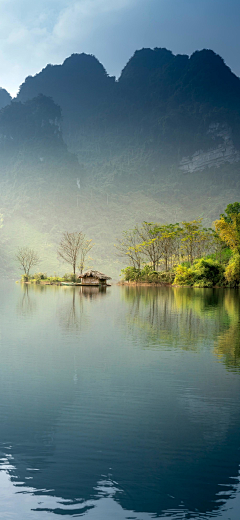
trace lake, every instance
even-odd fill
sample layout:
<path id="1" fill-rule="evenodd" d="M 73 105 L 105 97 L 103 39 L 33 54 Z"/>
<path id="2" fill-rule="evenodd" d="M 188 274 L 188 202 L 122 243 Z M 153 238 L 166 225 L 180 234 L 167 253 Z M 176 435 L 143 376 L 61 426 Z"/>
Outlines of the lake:
<path id="1" fill-rule="evenodd" d="M 87 520 L 211 519 L 240 520 L 240 485 L 239 474 L 240 452 L 240 306 L 239 291 L 232 289 L 203 289 L 112 286 L 106 289 L 70 287 L 20 285 L 10 281 L 1 281 L 0 366 L 0 520 L 35 520 L 82 517 Z"/>

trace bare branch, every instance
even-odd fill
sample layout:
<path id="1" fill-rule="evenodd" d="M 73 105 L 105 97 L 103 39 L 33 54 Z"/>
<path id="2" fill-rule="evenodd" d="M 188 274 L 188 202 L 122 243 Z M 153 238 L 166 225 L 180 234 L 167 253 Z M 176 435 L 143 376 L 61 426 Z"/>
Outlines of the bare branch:
<path id="1" fill-rule="evenodd" d="M 76 267 L 80 251 L 85 237 L 82 232 L 75 232 L 71 233 L 68 232 L 64 233 L 58 249 L 58 255 L 66 262 L 72 265 L 74 276 L 76 272 Z"/>
<path id="2" fill-rule="evenodd" d="M 18 251 L 16 255 L 16 259 L 20 265 L 20 269 L 24 270 L 24 274 L 28 276 L 31 268 L 36 265 L 41 261 L 39 256 L 37 252 L 27 247 L 23 247 L 18 249 Z"/>

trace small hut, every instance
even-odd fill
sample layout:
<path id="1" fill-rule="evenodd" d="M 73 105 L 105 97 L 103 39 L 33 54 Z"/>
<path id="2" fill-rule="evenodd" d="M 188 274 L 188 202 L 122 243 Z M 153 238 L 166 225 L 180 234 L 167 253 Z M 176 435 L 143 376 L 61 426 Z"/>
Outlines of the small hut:
<path id="1" fill-rule="evenodd" d="M 93 270 L 89 270 L 84 273 L 79 275 L 78 278 L 81 282 L 82 285 L 87 285 L 94 286 L 92 285 L 104 286 L 109 285 L 106 281 L 112 279 L 101 272 Z"/>

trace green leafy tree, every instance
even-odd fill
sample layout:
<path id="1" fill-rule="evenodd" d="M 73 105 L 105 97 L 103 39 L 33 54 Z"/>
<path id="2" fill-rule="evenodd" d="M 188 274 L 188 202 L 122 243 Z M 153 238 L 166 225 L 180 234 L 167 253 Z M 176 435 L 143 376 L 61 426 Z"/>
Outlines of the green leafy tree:
<path id="1" fill-rule="evenodd" d="M 162 249 L 160 240 L 161 238 L 161 233 L 158 225 L 153 223 L 144 222 L 139 230 L 139 235 L 141 242 L 139 245 L 143 254 L 147 259 L 147 260 L 152 266 L 154 270 L 158 269 L 159 263 L 162 256 Z"/>
<path id="2" fill-rule="evenodd" d="M 161 251 L 161 256 L 164 262 L 165 271 L 169 271 L 170 261 L 172 265 L 174 259 L 179 260 L 179 241 L 181 234 L 181 229 L 178 224 L 168 224 L 162 225 L 158 227 L 156 225 L 155 231 L 159 235 L 154 239 L 159 241 L 159 247 Z"/>
<path id="3" fill-rule="evenodd" d="M 221 214 L 220 217 L 222 219 L 226 221 L 224 222 L 232 223 L 232 216 L 239 215 L 240 213 L 240 204 L 239 202 L 236 202 L 228 204 L 225 210 L 225 213 Z"/>
<path id="4" fill-rule="evenodd" d="M 201 246 L 205 242 L 206 238 L 206 234 L 202 228 L 202 219 L 197 219 L 189 222 L 183 221 L 182 224 L 182 229 L 181 248 L 183 256 L 186 257 L 188 262 L 192 265 L 195 258 L 200 256 L 200 252 Z"/>
<path id="5" fill-rule="evenodd" d="M 240 215 L 232 215 L 232 222 L 225 221 L 222 217 L 220 220 L 215 221 L 215 223 L 216 229 L 221 239 L 229 246 L 232 251 L 240 253 Z"/>
<path id="6" fill-rule="evenodd" d="M 226 268 L 225 273 L 225 277 L 227 281 L 230 285 L 237 286 L 239 285 L 240 281 L 240 254 L 236 251 L 231 258 Z"/>

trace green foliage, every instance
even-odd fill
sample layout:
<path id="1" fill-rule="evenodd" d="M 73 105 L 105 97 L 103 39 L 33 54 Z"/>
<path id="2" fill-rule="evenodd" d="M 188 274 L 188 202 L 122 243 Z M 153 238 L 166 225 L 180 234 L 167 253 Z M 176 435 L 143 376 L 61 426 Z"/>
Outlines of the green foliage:
<path id="1" fill-rule="evenodd" d="M 189 267 L 185 265 L 181 264 L 176 267 L 175 272 L 174 284 L 181 285 L 188 285 L 192 286 L 194 284 L 195 280 L 194 272 L 193 268 Z"/>
<path id="2" fill-rule="evenodd" d="M 75 278 L 73 273 L 65 273 L 61 279 L 63 281 L 67 282 L 71 282 L 75 281 Z"/>
<path id="3" fill-rule="evenodd" d="M 24 282 L 29 282 L 34 284 L 38 284 L 46 282 L 54 283 L 63 282 L 76 282 L 76 276 L 72 273 L 65 273 L 62 277 L 56 274 L 55 272 L 53 276 L 47 276 L 47 274 L 46 273 L 38 272 L 40 273 L 36 273 L 33 275 L 27 275 L 25 274 L 21 276 L 21 280 Z"/>
<path id="4" fill-rule="evenodd" d="M 231 223 L 233 222 L 232 217 L 232 215 L 238 215 L 240 212 L 240 204 L 239 202 L 236 202 L 228 204 L 225 210 L 225 214 L 221 214 L 220 217 L 221 218 L 225 220 L 225 222 Z"/>
<path id="5" fill-rule="evenodd" d="M 229 204 L 226 209 L 226 215 L 222 214 L 220 217 L 220 219 L 215 221 L 215 227 L 218 234 L 221 240 L 227 244 L 234 253 L 240 253 L 240 203 L 236 202 L 233 204 Z"/>
<path id="6" fill-rule="evenodd" d="M 208 287 L 216 285 L 222 284 L 224 279 L 224 268 L 219 262 L 209 259 L 202 258 L 196 261 L 195 261 L 193 266 L 194 270 L 195 281 L 194 286 L 198 287 Z"/>
<path id="7" fill-rule="evenodd" d="M 32 277 L 26 274 L 22 274 L 21 277 L 21 281 L 24 282 L 28 282 L 31 278 Z"/>
<path id="8" fill-rule="evenodd" d="M 126 281 L 137 281 L 139 278 L 141 271 L 141 269 L 139 269 L 133 266 L 129 266 L 121 270 L 122 275 L 123 274 L 125 282 Z"/>
<path id="9" fill-rule="evenodd" d="M 216 251 L 216 252 L 206 256 L 206 258 L 207 258 L 218 261 L 223 265 L 226 266 L 230 260 L 231 257 L 233 253 L 232 253 L 231 249 L 227 247 L 223 247 L 221 251 Z"/>
<path id="10" fill-rule="evenodd" d="M 176 275 L 175 274 L 174 284 L 181 285 L 188 285 L 196 287 L 211 287 L 215 285 L 222 285 L 224 281 L 224 268 L 220 263 L 215 260 L 204 258 L 195 261 L 192 267 L 188 267 L 183 265 L 178 265 L 175 271 Z"/>
<path id="11" fill-rule="evenodd" d="M 228 283 L 233 286 L 238 286 L 240 283 L 240 254 L 238 253 L 234 253 L 229 262 L 229 263 L 226 268 L 225 273 L 225 277 Z"/>
<path id="12" fill-rule="evenodd" d="M 142 269 L 138 269 L 134 267 L 130 266 L 126 268 L 121 271 L 124 277 L 124 280 L 127 281 L 142 283 L 150 283 L 165 284 L 169 284 L 173 282 L 174 277 L 174 273 L 170 272 L 154 271 L 152 267 L 146 264 Z"/>
<path id="13" fill-rule="evenodd" d="M 32 277 L 36 282 L 38 281 L 40 282 L 41 280 L 45 280 L 47 279 L 47 275 L 46 273 L 38 272 L 40 273 L 35 273 Z"/>
<path id="14" fill-rule="evenodd" d="M 63 278 L 59 276 L 56 273 L 52 276 L 47 277 L 47 279 L 45 279 L 51 283 L 57 283 L 63 281 Z"/>

